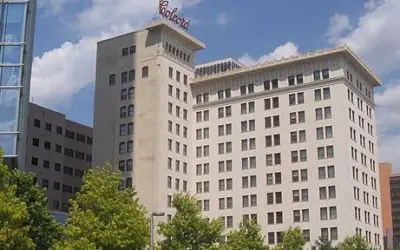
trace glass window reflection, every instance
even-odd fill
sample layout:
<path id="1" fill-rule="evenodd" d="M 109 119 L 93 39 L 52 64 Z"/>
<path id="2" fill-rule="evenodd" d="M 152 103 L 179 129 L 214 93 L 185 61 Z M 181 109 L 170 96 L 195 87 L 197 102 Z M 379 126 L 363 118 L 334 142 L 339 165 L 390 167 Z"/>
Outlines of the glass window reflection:
<path id="1" fill-rule="evenodd" d="M 23 28 L 25 20 L 25 3 L 7 3 L 5 4 L 0 4 L 0 16 L 1 14 L 0 20 L 2 24 L 1 31 L 1 42 L 23 42 Z"/>
<path id="2" fill-rule="evenodd" d="M 18 125 L 18 119 L 19 101 L 20 89 L 0 89 L 0 132 L 12 132 L 17 131 Z"/>
<path id="3" fill-rule="evenodd" d="M 17 136 L 15 135 L 0 135 L 0 147 L 4 150 L 4 154 L 5 156 L 12 155 L 16 155 L 16 140 Z"/>
<path id="4" fill-rule="evenodd" d="M 21 51 L 22 46 L 18 45 L 14 46 L 15 45 L 9 46 L 11 45 L 4 45 L 0 47 L 0 51 L 1 61 L 3 64 L 20 64 L 21 62 Z"/>
<path id="5" fill-rule="evenodd" d="M 20 86 L 20 67 L 0 67 L 0 86 Z"/>

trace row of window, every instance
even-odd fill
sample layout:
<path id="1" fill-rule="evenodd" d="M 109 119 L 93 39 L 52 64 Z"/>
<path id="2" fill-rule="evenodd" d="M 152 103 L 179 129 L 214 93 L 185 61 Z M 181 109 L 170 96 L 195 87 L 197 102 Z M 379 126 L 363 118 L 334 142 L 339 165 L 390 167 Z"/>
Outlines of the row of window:
<path id="1" fill-rule="evenodd" d="M 357 89 L 360 90 L 361 93 L 364 93 L 363 90 L 363 85 L 359 79 L 357 79 L 356 84 Z M 365 86 L 365 95 L 369 98 L 371 99 L 372 97 L 372 91 L 370 90 L 366 87 Z M 348 70 L 346 72 L 347 79 L 351 82 L 353 82 L 353 77 L 352 73 Z"/>
<path id="2" fill-rule="evenodd" d="M 82 178 L 84 173 L 84 171 L 83 170 L 66 166 L 63 166 L 63 172 L 63 173 L 68 175 L 77 177 Z M 35 157 L 32 157 L 31 160 L 31 165 L 34 166 L 38 166 L 39 162 L 39 158 Z M 46 160 L 43 160 L 42 163 L 43 168 L 50 169 L 50 165 L 51 165 L 50 161 Z M 61 172 L 61 167 L 62 165 L 59 163 L 55 162 L 54 165 L 54 171 L 57 172 Z"/>
<path id="3" fill-rule="evenodd" d="M 120 72 L 122 73 L 120 75 L 120 80 L 121 84 L 123 84 L 137 80 L 136 79 L 136 73 L 135 69 L 130 69 L 132 70 Z M 149 74 L 149 67 L 147 66 L 143 66 L 142 69 L 141 75 L 143 79 L 146 78 L 148 78 Z M 114 86 L 116 83 L 116 75 L 114 74 L 110 74 L 109 77 L 108 82 L 109 80 L 109 86 Z"/>
<path id="4" fill-rule="evenodd" d="M 175 133 L 177 136 L 181 136 L 181 125 L 177 123 L 175 125 Z M 185 138 L 189 137 L 188 136 L 188 128 L 184 126 L 182 126 L 182 136 Z M 169 120 L 168 123 L 168 132 L 173 133 L 173 122 Z M 204 136 L 208 136 L 208 130 L 204 129 Z M 200 132 L 201 134 L 201 129 Z"/>
<path id="5" fill-rule="evenodd" d="M 362 221 L 361 213 L 361 209 L 357 207 L 354 207 L 354 211 L 355 219 L 359 221 Z M 371 213 L 368 211 L 364 211 L 364 222 L 367 224 L 371 224 Z M 373 214 L 373 224 L 375 227 L 379 227 L 379 216 L 375 214 Z"/>
<path id="6" fill-rule="evenodd" d="M 78 141 L 84 143 L 88 143 L 86 144 L 92 145 L 93 141 L 93 139 L 92 137 L 83 135 L 79 133 L 76 133 L 72 131 L 65 129 L 65 137 L 70 139 Z M 45 130 L 51 132 L 52 132 L 53 128 L 53 126 L 51 123 L 47 122 L 45 124 Z M 37 128 L 41 128 L 41 120 L 37 119 L 34 119 L 34 123 L 33 126 Z M 58 135 L 62 135 L 63 133 L 63 128 L 60 126 L 56 126 L 56 132 Z"/>
<path id="7" fill-rule="evenodd" d="M 181 72 L 177 70 L 176 70 L 175 74 L 175 78 L 177 82 L 181 82 Z M 173 79 L 173 75 L 174 69 L 171 67 L 169 67 L 168 75 L 170 79 Z M 183 81 L 184 85 L 186 85 L 187 87 L 188 81 L 188 77 L 185 73 L 183 76 Z"/>
<path id="8" fill-rule="evenodd" d="M 68 148 L 64 148 L 64 154 L 72 158 L 75 156 L 76 159 L 85 160 L 85 153 L 76 150 L 76 151 L 73 150 Z M 44 141 L 43 145 L 44 149 L 51 151 L 52 147 L 51 142 L 47 141 Z M 32 145 L 36 147 L 39 147 L 40 145 L 40 140 L 37 138 L 32 138 Z M 58 144 L 56 144 L 54 148 L 55 152 L 58 153 L 62 153 L 62 146 Z M 92 155 L 90 154 L 86 154 L 86 160 L 87 162 L 91 162 L 92 160 Z"/>
<path id="9" fill-rule="evenodd" d="M 180 49 L 174 45 L 171 44 L 167 42 L 165 44 L 165 51 L 175 56 L 180 58 L 180 59 L 185 61 L 189 63 L 191 62 L 191 55 L 187 52 L 181 49 Z"/>
<path id="10" fill-rule="evenodd" d="M 125 89 L 127 88 L 121 89 L 120 100 L 123 101 L 128 100 L 132 100 L 134 98 L 135 94 L 135 88 L 133 87 L 129 87 L 131 88 Z"/>
<path id="11" fill-rule="evenodd" d="M 176 99 L 181 100 L 181 91 L 179 88 L 175 88 L 175 95 Z M 183 92 L 182 97 L 182 99 L 186 104 L 188 100 L 188 93 L 186 91 L 182 91 Z M 168 85 L 168 95 L 171 97 L 173 97 L 173 87 L 172 85 Z"/>
<path id="12" fill-rule="evenodd" d="M 136 45 L 133 45 L 129 47 L 124 47 L 122 50 L 122 56 L 128 56 L 128 54 L 132 54 L 131 55 L 136 53 Z"/>
<path id="13" fill-rule="evenodd" d="M 177 118 L 181 118 L 181 112 L 182 114 L 182 118 L 187 121 L 188 119 L 188 110 L 180 107 L 181 106 L 176 105 L 175 108 L 175 115 Z M 168 113 L 171 115 L 173 115 L 173 104 L 169 102 L 168 105 Z M 181 111 L 182 109 L 182 113 Z"/>
<path id="14" fill-rule="evenodd" d="M 334 158 L 334 146 L 328 146 L 324 147 L 317 147 L 317 160 Z M 307 161 L 307 151 L 308 150 L 304 149 L 299 150 L 291 151 L 291 163 L 303 162 Z M 248 139 L 241 140 L 241 151 L 256 150 L 256 138 L 252 138 Z M 281 157 L 279 152 L 273 155 L 271 154 L 266 154 L 266 166 L 281 165 Z M 218 149 L 217 153 L 220 155 L 225 154 L 232 153 L 232 142 L 227 142 L 223 143 L 218 143 Z M 208 144 L 203 146 L 196 146 L 196 156 L 197 158 L 209 156 L 210 148 Z M 168 140 L 168 149 L 172 151 L 172 140 Z M 243 162 L 247 162 L 247 158 L 242 158 L 242 169 L 245 169 Z M 255 157 L 249 157 L 254 160 L 254 169 L 255 167 Z M 273 160 L 275 157 L 275 164 L 273 164 Z"/>
<path id="15" fill-rule="evenodd" d="M 131 105 L 125 106 L 120 107 L 120 118 L 133 117 L 134 115 L 134 106 L 132 103 Z"/>
<path id="16" fill-rule="evenodd" d="M 59 182 L 53 181 L 52 189 L 56 191 L 61 191 L 65 193 L 74 194 L 80 191 L 80 187 L 73 187 L 69 185 L 65 184 L 64 183 L 61 187 L 61 183 Z M 49 187 L 49 180 L 42 178 L 42 182 L 41 186 L 48 189 Z M 62 189 L 60 188 L 62 187 Z"/>
<path id="17" fill-rule="evenodd" d="M 322 79 L 329 79 L 329 69 L 323 69 L 322 71 L 318 70 L 313 72 L 314 82 Z M 303 84 L 303 74 L 297 74 L 296 76 L 292 75 L 288 77 L 288 86 L 292 86 L 298 84 Z M 241 96 L 254 93 L 255 91 L 255 87 L 254 82 L 250 84 L 240 86 L 240 94 Z M 272 80 L 268 80 L 264 81 L 264 91 L 272 89 L 278 89 L 278 79 L 274 79 Z M 232 92 L 230 88 L 225 89 L 217 91 L 218 100 L 224 99 L 232 97 L 231 92 Z M 209 101 L 209 93 L 200 94 L 196 95 L 196 104 L 205 103 Z M 322 100 L 321 91 L 318 92 L 320 93 L 316 93 L 316 97 L 315 100 Z M 330 99 L 330 93 L 324 92 L 324 99 Z M 319 95 L 317 99 L 317 94 Z M 304 93 L 303 98 L 304 100 Z"/>
<path id="18" fill-rule="evenodd" d="M 182 144 L 182 148 L 181 146 L 181 143 L 178 141 L 176 141 L 175 144 L 175 153 L 180 154 L 181 152 L 181 147 L 182 149 L 182 154 L 185 156 L 187 156 L 188 152 L 188 146 L 186 144 Z M 167 143 L 167 147 L 169 151 L 173 151 L 173 143 L 172 139 L 168 139 Z"/>
<path id="19" fill-rule="evenodd" d="M 180 160 L 175 160 L 175 170 L 176 172 L 180 172 L 181 170 L 181 165 L 182 167 L 182 172 L 183 174 L 187 174 L 188 166 L 187 162 L 182 162 L 182 166 Z M 167 159 L 167 168 L 171 170 L 173 169 L 172 165 L 173 163 L 173 159 L 169 157 Z M 203 167 L 206 168 L 206 166 Z"/>
<path id="20" fill-rule="evenodd" d="M 175 191 L 180 191 L 187 192 L 187 190 L 188 184 L 186 180 L 183 180 L 182 183 L 182 188 L 181 185 L 181 180 L 179 178 L 175 178 Z M 172 178 L 171 176 L 167 176 L 167 188 L 172 189 Z"/>
<path id="21" fill-rule="evenodd" d="M 130 141 L 124 142 L 120 142 L 119 145 L 119 154 L 121 155 L 129 153 L 132 153 L 133 151 L 133 142 L 131 139 Z"/>

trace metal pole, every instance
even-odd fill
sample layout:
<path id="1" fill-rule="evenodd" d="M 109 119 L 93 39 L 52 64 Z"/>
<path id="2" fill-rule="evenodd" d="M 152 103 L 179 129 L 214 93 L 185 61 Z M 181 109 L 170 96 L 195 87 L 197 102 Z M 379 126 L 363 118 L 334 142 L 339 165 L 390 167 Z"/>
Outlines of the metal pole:
<path id="1" fill-rule="evenodd" d="M 154 234 L 153 229 L 154 219 L 154 215 L 152 214 L 151 213 L 150 229 L 150 250 L 153 250 L 154 248 Z"/>

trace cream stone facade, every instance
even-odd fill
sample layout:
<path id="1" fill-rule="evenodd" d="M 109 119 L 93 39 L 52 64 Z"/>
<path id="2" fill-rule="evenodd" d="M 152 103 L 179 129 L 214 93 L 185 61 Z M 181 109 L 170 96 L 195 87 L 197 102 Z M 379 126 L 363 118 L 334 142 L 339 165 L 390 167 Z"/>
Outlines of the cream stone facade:
<path id="1" fill-rule="evenodd" d="M 282 231 L 291 226 L 301 226 L 310 247 L 320 235 L 336 242 L 342 240 L 348 235 L 361 234 L 373 245 L 382 246 L 382 238 L 377 149 L 373 88 L 381 85 L 380 81 L 357 57 L 348 47 L 341 47 L 313 52 L 298 56 L 248 67 L 233 67 L 200 74 L 200 68 L 194 66 L 195 52 L 205 48 L 204 44 L 178 28 L 163 20 L 152 23 L 144 29 L 98 43 L 95 100 L 93 164 L 100 165 L 109 162 L 120 168 L 125 179 L 124 186 L 135 186 L 140 200 L 150 212 L 166 212 L 165 221 L 172 216 L 171 198 L 175 192 L 189 192 L 196 195 L 205 215 L 212 217 L 222 217 L 227 230 L 238 226 L 242 219 L 254 219 L 261 225 L 267 243 L 273 245 L 281 241 Z M 202 66 L 207 66 L 216 64 L 212 62 Z"/>

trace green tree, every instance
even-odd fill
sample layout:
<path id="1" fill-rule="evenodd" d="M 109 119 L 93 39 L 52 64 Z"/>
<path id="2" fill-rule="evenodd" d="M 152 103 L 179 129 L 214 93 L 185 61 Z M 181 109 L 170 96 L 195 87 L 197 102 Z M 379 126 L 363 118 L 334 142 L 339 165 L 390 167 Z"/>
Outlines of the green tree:
<path id="1" fill-rule="evenodd" d="M 325 238 L 321 237 L 319 237 L 319 239 L 315 241 L 315 245 L 318 250 L 336 250 L 337 248 L 332 245 L 332 241 L 329 240 Z"/>
<path id="2" fill-rule="evenodd" d="M 274 249 L 277 250 L 289 250 L 287 249 L 294 250 L 303 250 L 303 248 L 306 242 L 305 242 L 301 229 L 298 227 L 295 228 L 289 227 L 289 229 L 284 232 L 283 237 L 283 243 L 276 245 L 278 246 Z"/>
<path id="3" fill-rule="evenodd" d="M 241 222 L 239 228 L 232 231 L 228 234 L 226 248 L 230 250 L 265 250 L 269 248 L 264 244 L 264 237 L 261 233 L 261 227 L 257 223 L 252 220 L 246 220 Z"/>
<path id="4" fill-rule="evenodd" d="M 115 250 L 132 249 L 144 249 L 149 242 L 149 223 L 145 216 L 146 212 L 144 208 L 139 202 L 134 191 L 130 188 L 120 191 L 121 176 L 119 171 L 115 170 L 111 165 L 107 164 L 104 167 L 91 169 L 87 173 L 83 179 L 83 184 L 81 190 L 71 201 L 71 205 L 68 222 L 64 232 L 64 238 L 56 244 L 55 249 L 111 249 Z"/>
<path id="5" fill-rule="evenodd" d="M 10 178 L 12 174 L 7 167 L 3 163 L 3 152 L 0 148 L 0 249 L 10 250 L 13 249 L 35 249 L 35 245 L 31 238 L 28 236 L 29 228 L 27 225 L 28 219 L 28 213 L 26 203 L 17 197 L 16 192 L 16 186 L 10 183 Z"/>
<path id="6" fill-rule="evenodd" d="M 187 194 L 175 194 L 172 202 L 173 208 L 176 208 L 176 212 L 173 218 L 168 223 L 161 223 L 159 232 L 165 237 L 165 240 L 161 241 L 160 245 L 162 249 L 172 249 L 176 250 L 191 249 L 206 249 L 210 248 L 215 249 L 213 245 L 222 242 L 222 234 L 223 228 L 220 220 L 211 220 L 201 215 L 201 211 L 195 198 Z"/>
<path id="7" fill-rule="evenodd" d="M 35 249 L 35 245 L 31 238 L 28 235 L 29 228 L 30 227 L 26 226 L 28 219 L 28 214 L 26 204 L 22 201 L 16 197 L 15 186 L 7 186 L 2 187 L 0 191 L 0 249 L 8 250 L 17 249 Z"/>
<path id="8" fill-rule="evenodd" d="M 367 242 L 362 236 L 353 236 L 349 237 L 346 237 L 344 241 L 338 244 L 337 250 L 373 250 L 374 248 L 369 244 Z"/>
<path id="9" fill-rule="evenodd" d="M 8 186 L 13 186 L 13 192 L 20 201 L 25 204 L 27 211 L 27 220 L 24 222 L 23 227 L 28 230 L 28 237 L 31 238 L 37 250 L 44 250 L 48 249 L 53 245 L 54 241 L 60 237 L 61 227 L 59 224 L 50 213 L 48 209 L 48 203 L 43 190 L 35 183 L 33 174 L 15 169 L 11 171 L 7 167 L 2 164 L 2 159 L 3 153 L 0 152 L 1 169 L 0 170 L 0 188 L 4 188 Z"/>

